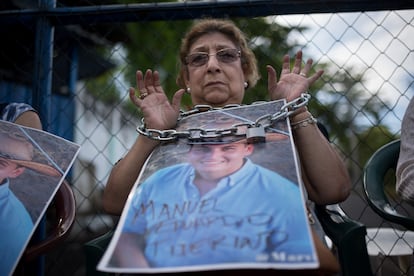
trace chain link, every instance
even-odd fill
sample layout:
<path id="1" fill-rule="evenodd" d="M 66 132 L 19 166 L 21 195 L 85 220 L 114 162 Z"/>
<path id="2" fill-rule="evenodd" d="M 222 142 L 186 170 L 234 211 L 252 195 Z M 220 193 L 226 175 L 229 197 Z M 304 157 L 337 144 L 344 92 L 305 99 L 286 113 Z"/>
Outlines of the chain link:
<path id="1" fill-rule="evenodd" d="M 190 140 L 195 140 L 217 138 L 228 136 L 246 136 L 246 132 L 240 132 L 240 128 L 249 128 L 260 127 L 267 129 L 276 122 L 284 119 L 294 114 L 296 110 L 307 105 L 311 97 L 309 94 L 305 93 L 298 98 L 287 103 L 281 107 L 280 111 L 273 114 L 267 114 L 260 117 L 253 123 L 242 123 L 236 124 L 229 128 L 217 129 L 213 129 L 191 128 L 186 130 L 180 131 L 173 129 L 162 130 L 152 129 L 146 129 L 144 118 L 141 119 L 141 125 L 136 128 L 138 133 L 152 139 L 160 141 L 173 141 L 182 138 L 186 138 Z M 225 109 L 228 108 L 240 107 L 242 105 L 236 104 L 231 104 L 223 107 L 217 108 L 207 105 L 196 105 L 193 110 L 185 111 L 181 111 L 177 121 L 194 114 L 208 111 Z M 252 105 L 265 103 L 263 101 L 251 103 Z"/>

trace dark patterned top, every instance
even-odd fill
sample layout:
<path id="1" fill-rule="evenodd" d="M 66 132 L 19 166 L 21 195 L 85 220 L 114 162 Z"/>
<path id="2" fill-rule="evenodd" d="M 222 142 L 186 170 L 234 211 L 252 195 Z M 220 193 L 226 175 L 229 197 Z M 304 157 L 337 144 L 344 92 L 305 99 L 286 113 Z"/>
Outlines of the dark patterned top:
<path id="1" fill-rule="evenodd" d="M 28 104 L 24 103 L 1 103 L 0 106 L 0 119 L 6 121 L 13 122 L 23 113 L 27 111 L 32 111 L 36 112 L 36 111 L 33 107 Z"/>

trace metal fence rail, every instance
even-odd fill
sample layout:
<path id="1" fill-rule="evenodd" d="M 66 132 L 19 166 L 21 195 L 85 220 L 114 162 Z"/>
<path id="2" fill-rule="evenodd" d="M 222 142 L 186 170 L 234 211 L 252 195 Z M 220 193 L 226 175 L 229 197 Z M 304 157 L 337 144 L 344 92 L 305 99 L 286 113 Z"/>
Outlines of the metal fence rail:
<path id="1" fill-rule="evenodd" d="M 322 1 L 318 0 L 248 1 L 214 1 L 147 3 L 123 5 L 104 2 L 108 5 L 97 5 L 87 1 L 49 1 L 43 0 L 40 7 L 19 5 L 7 0 L 0 7 L 0 33 L 5 40 L 0 47 L 0 101 L 24 101 L 32 104 L 39 110 L 47 130 L 80 144 L 83 148 L 69 177 L 77 200 L 77 219 L 67 245 L 47 256 L 45 275 L 84 275 L 84 259 L 81 246 L 86 241 L 103 233 L 115 225 L 117 218 L 106 215 L 101 208 L 101 194 L 112 166 L 131 146 L 137 135 L 135 129 L 139 122 L 139 114 L 128 107 L 127 88 L 134 85 L 134 71 L 140 61 L 145 66 L 163 68 L 169 59 L 175 62 L 176 46 L 166 42 L 162 33 L 152 33 L 144 28 L 162 23 L 166 31 L 180 35 L 189 20 L 206 16 L 236 18 L 242 29 L 251 27 L 255 19 L 265 19 L 269 27 L 284 30 L 285 42 L 279 49 L 274 49 L 263 58 L 278 58 L 287 52 L 292 55 L 300 48 L 318 66 L 323 66 L 325 73 L 313 94 L 314 113 L 330 129 L 332 142 L 336 145 L 348 166 L 354 184 L 352 195 L 341 205 L 351 217 L 364 223 L 369 227 L 395 227 L 378 218 L 369 208 L 362 193 L 361 176 L 366 160 L 380 146 L 399 136 L 401 119 L 414 90 L 414 1 Z M 384 276 L 399 272 L 398 260 L 391 258 L 377 259 L 373 261 L 375 271 L 382 271 Z M 266 44 L 259 34 L 251 34 L 251 46 L 256 50 Z M 175 72 L 164 72 L 163 79 L 166 85 L 175 78 Z M 410 206 L 402 205 L 406 212 L 414 214 Z M 266 76 L 262 74 L 262 82 L 266 82 Z M 143 63 L 153 60 L 153 64 Z M 134 51 L 131 46 L 138 46 Z"/>

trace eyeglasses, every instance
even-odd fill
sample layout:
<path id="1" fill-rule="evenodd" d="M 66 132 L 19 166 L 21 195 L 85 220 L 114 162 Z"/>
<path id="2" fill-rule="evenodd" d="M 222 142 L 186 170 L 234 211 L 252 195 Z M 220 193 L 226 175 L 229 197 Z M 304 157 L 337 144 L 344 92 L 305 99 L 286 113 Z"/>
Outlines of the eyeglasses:
<path id="1" fill-rule="evenodd" d="M 228 49 L 223 49 L 218 51 L 214 54 L 209 54 L 205 52 L 199 52 L 193 53 L 188 55 L 185 60 L 187 65 L 197 67 L 205 65 L 208 61 L 211 55 L 212 56 L 216 56 L 216 58 L 219 62 L 226 63 L 230 63 L 234 62 L 241 56 L 241 52 L 237 49 L 227 48 Z"/>

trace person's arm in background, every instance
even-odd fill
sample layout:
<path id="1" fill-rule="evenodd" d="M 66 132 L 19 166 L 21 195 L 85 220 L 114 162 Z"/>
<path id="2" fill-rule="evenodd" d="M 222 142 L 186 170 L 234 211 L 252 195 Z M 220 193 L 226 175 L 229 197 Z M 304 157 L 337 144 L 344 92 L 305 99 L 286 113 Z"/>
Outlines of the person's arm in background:
<path id="1" fill-rule="evenodd" d="M 32 111 L 26 111 L 19 115 L 15 121 L 15 123 L 20 125 L 34 128 L 42 130 L 42 124 L 40 120 L 39 116 L 36 112 Z"/>
<path id="2" fill-rule="evenodd" d="M 39 116 L 36 110 L 30 105 L 25 103 L 13 102 L 5 103 L 0 104 L 0 119 L 6 121 L 15 123 L 20 125 L 38 129 L 42 130 L 42 124 Z"/>
<path id="3" fill-rule="evenodd" d="M 412 98 L 406 111 L 403 118 L 401 126 L 401 140 L 400 153 L 397 165 L 396 172 L 396 189 L 397 193 L 401 198 L 405 200 L 411 204 L 414 204 L 414 98 Z"/>

